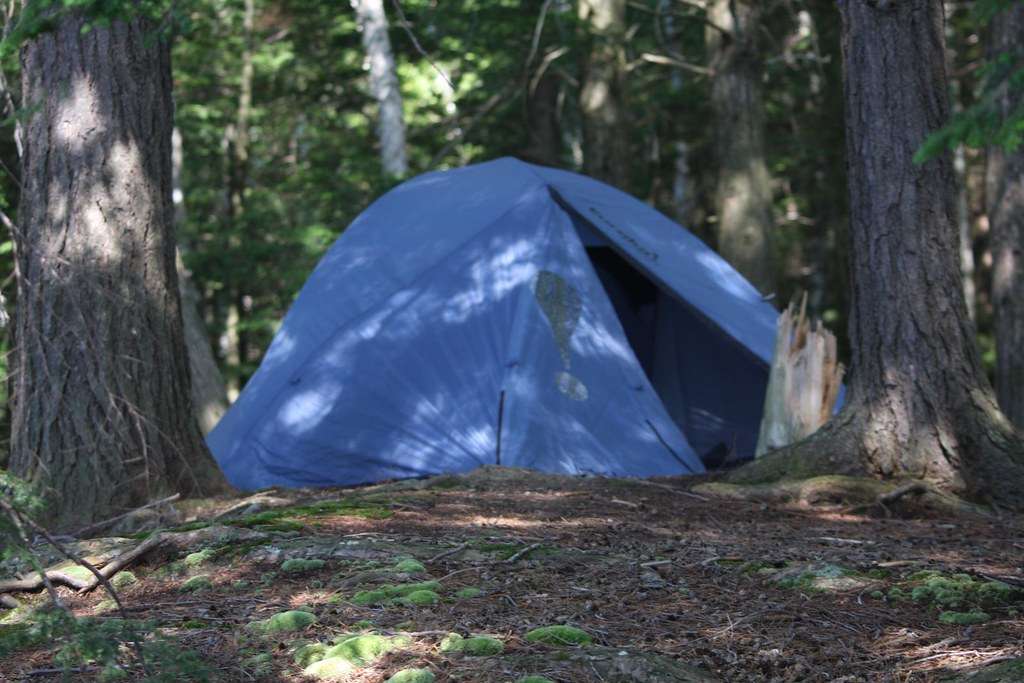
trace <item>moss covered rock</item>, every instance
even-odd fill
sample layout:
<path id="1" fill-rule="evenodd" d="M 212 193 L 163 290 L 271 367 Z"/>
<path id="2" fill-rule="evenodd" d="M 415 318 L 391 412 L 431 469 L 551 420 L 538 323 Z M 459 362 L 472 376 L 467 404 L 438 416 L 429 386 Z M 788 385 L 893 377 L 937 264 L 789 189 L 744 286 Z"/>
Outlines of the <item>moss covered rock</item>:
<path id="1" fill-rule="evenodd" d="M 322 659 L 306 667 L 302 672 L 307 676 L 316 680 L 323 681 L 346 681 L 350 679 L 351 675 L 357 667 L 345 658 L 339 657 L 332 657 Z"/>
<path id="2" fill-rule="evenodd" d="M 561 625 L 552 625 L 532 630 L 525 635 L 525 639 L 530 642 L 559 646 L 566 646 L 587 645 L 593 642 L 592 637 L 586 632 L 576 627 Z"/>
<path id="3" fill-rule="evenodd" d="M 549 679 L 542 676 L 533 675 L 529 675 L 518 679 L 516 683 L 555 683 Z"/>
<path id="4" fill-rule="evenodd" d="M 371 606 L 384 604 L 391 599 L 385 591 L 381 590 L 366 590 L 357 592 L 351 599 L 351 602 L 357 605 L 364 606 Z"/>
<path id="5" fill-rule="evenodd" d="M 321 569 L 325 566 L 326 562 L 320 559 L 291 558 L 286 560 L 281 564 L 280 568 L 283 572 L 295 574 L 304 573 Z"/>
<path id="6" fill-rule="evenodd" d="M 299 666 L 304 668 L 325 658 L 326 653 L 329 648 L 325 643 L 307 643 L 300 646 L 293 652 L 293 661 Z"/>
<path id="7" fill-rule="evenodd" d="M 410 638 L 401 636 L 387 637 L 376 634 L 348 635 L 341 642 L 325 651 L 325 658 L 342 658 L 356 666 L 362 666 L 375 660 L 384 654 L 412 644 Z"/>
<path id="8" fill-rule="evenodd" d="M 272 634 L 302 630 L 317 621 L 315 615 L 309 612 L 298 610 L 292 610 L 276 614 L 265 620 L 252 622 L 249 626 L 250 630 L 263 634 Z"/>
<path id="9" fill-rule="evenodd" d="M 396 673 L 389 678 L 386 683 L 432 683 L 436 680 L 433 673 L 426 669 L 409 668 L 411 669 L 404 669 Z"/>
<path id="10" fill-rule="evenodd" d="M 480 596 L 484 592 L 480 589 L 475 587 L 467 587 L 454 592 L 455 597 L 462 599 L 471 599 Z"/>
<path id="11" fill-rule="evenodd" d="M 419 574 L 427 572 L 425 566 L 420 562 L 414 559 L 408 558 L 402 560 L 395 564 L 394 570 L 398 572 L 410 574 Z"/>

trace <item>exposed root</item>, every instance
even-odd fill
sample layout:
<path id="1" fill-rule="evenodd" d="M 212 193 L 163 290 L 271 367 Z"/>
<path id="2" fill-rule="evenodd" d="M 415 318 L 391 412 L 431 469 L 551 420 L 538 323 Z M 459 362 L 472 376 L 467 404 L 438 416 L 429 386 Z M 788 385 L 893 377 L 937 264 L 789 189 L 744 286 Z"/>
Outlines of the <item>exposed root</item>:
<path id="1" fill-rule="evenodd" d="M 787 479 L 777 482 L 753 484 L 737 484 L 725 482 L 713 482 L 697 485 L 693 490 L 712 496 L 772 504 L 793 504 L 806 508 L 819 507 L 834 508 L 856 514 L 881 513 L 889 517 L 893 514 L 892 506 L 902 502 L 905 511 L 933 511 L 957 515 L 992 516 L 986 509 L 934 488 L 919 480 L 904 482 L 882 481 L 870 478 L 839 475 L 827 475 L 800 479 Z"/>

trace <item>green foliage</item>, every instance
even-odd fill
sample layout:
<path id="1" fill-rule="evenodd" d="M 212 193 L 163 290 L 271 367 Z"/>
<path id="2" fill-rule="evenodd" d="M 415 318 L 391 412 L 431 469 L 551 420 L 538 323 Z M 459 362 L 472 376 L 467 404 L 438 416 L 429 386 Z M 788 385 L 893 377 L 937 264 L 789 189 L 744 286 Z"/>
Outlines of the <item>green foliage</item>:
<path id="1" fill-rule="evenodd" d="M 131 571 L 124 570 L 117 573 L 110 581 L 110 582 L 114 588 L 119 590 L 133 585 L 138 582 L 137 576 Z"/>
<path id="2" fill-rule="evenodd" d="M 34 610 L 24 621 L 17 624 L 0 627 L 0 657 L 7 657 L 18 651 L 45 645 L 55 646 L 54 663 L 57 667 L 70 670 L 84 666 L 99 666 L 104 680 L 126 678 L 135 681 L 170 683 L 174 681 L 209 681 L 209 673 L 195 653 L 179 648 L 175 641 L 164 636 L 156 627 L 155 623 L 114 618 L 76 618 L 59 609 Z M 135 649 L 127 647 L 127 643 L 136 643 L 142 655 L 144 663 L 152 675 L 142 675 L 138 660 L 134 660 Z"/>
<path id="3" fill-rule="evenodd" d="M 214 557 L 217 552 L 211 548 L 206 548 L 199 551 L 188 554 L 183 558 L 183 562 L 186 567 L 192 568 L 197 567 L 205 563 Z"/>
<path id="4" fill-rule="evenodd" d="M 977 611 L 969 612 L 944 611 L 939 616 L 939 621 L 946 624 L 966 626 L 988 622 L 991 618 L 989 614 Z"/>
<path id="5" fill-rule="evenodd" d="M 455 597 L 462 599 L 470 599 L 478 597 L 484 592 L 480 589 L 475 587 L 467 587 L 458 590 L 454 594 Z"/>
<path id="6" fill-rule="evenodd" d="M 587 645 L 592 643 L 593 639 L 587 632 L 575 627 L 563 625 L 552 625 L 532 630 L 525 635 L 525 639 L 530 642 L 559 646 L 576 645 Z"/>
<path id="7" fill-rule="evenodd" d="M 936 605 L 941 608 L 955 609 L 966 606 L 978 606 L 985 607 L 1006 605 L 1012 601 L 1024 599 L 1024 592 L 999 581 L 977 580 L 970 575 L 961 573 L 949 575 L 931 571 L 921 571 L 908 578 L 911 586 L 910 597 L 913 601 Z"/>

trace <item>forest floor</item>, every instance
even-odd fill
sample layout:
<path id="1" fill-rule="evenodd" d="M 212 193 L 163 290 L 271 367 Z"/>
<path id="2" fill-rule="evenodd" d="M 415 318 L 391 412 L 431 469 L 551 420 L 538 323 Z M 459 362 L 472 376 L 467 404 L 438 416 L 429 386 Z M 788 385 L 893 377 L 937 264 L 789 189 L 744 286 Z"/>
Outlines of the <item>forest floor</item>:
<path id="1" fill-rule="evenodd" d="M 404 668 L 428 669 L 438 681 L 511 682 L 532 674 L 554 681 L 978 681 L 1024 681 L 1024 590 L 1024 518 L 952 517 L 905 518 L 851 514 L 840 508 L 785 507 L 697 496 L 684 490 L 693 480 L 646 481 L 557 476 L 487 467 L 472 474 L 346 490 L 270 491 L 245 500 L 186 502 L 178 509 L 193 520 L 220 517 L 189 556 L 150 555 L 131 569 L 136 581 L 119 580 L 121 598 L 133 618 L 151 619 L 183 648 L 198 653 L 217 681 L 285 681 L 330 680 L 378 683 Z M 0 681 L 61 680 L 44 672 L 53 666 L 54 643 L 36 644 L 0 660 Z M 527 640 L 533 628 L 570 625 L 588 633 L 593 643 L 580 648 Z M 77 615 L 117 616 L 102 589 L 86 595 L 58 589 Z M 296 609 L 316 616 L 313 624 L 285 623 L 282 632 L 257 627 L 275 614 Z M 450 634 L 485 634 L 500 641 L 502 652 L 474 657 L 469 651 L 499 649 L 492 641 L 459 644 Z M 27 606 L 0 615 L 0 634 L 31 613 Z M 330 646 L 347 642 L 332 658 L 303 671 Z M 86 666 L 70 680 L 93 680 L 97 676 Z M 78 549 L 103 554 L 102 541 Z M 182 530 L 197 530 L 208 522 L 194 520 Z"/>

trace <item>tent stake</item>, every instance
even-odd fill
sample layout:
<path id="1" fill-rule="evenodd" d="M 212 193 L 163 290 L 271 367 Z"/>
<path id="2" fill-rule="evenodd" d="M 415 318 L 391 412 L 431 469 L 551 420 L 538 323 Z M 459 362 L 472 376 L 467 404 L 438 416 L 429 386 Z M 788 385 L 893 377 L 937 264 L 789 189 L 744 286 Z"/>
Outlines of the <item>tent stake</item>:
<path id="1" fill-rule="evenodd" d="M 502 390 L 500 394 L 498 412 L 497 427 L 496 450 L 496 464 L 501 465 L 501 443 L 503 420 L 503 415 L 506 391 Z"/>

